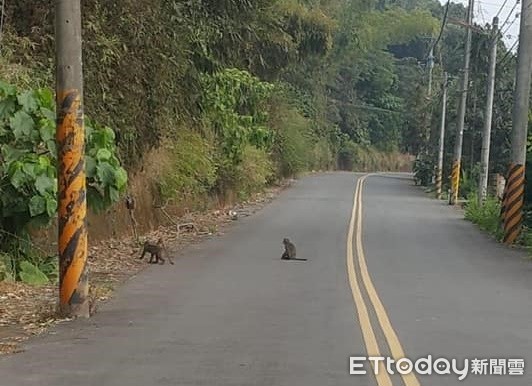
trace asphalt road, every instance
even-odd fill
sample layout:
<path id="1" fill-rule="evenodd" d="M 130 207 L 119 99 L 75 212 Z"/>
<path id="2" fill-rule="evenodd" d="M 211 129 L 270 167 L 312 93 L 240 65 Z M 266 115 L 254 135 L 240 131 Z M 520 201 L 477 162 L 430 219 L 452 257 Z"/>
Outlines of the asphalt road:
<path id="1" fill-rule="evenodd" d="M 373 375 L 373 369 L 365 362 L 366 375 L 349 375 L 349 357 L 372 355 L 418 358 L 431 354 L 435 358 L 524 359 L 525 364 L 532 363 L 532 263 L 521 258 L 525 253 L 500 246 L 462 219 L 460 212 L 428 198 L 404 176 L 370 176 L 364 180 L 351 173 L 327 173 L 304 178 L 256 215 L 238 221 L 228 233 L 192 247 L 175 259 L 175 266 L 153 266 L 128 282 L 93 319 L 58 326 L 52 334 L 32 340 L 24 353 L 0 359 L 0 386 L 52 386 L 261 385 L 291 386 L 394 385 L 486 385 L 532 385 L 532 370 L 525 369 L 525 376 L 469 376 L 461 383 L 455 375 Z M 305 262 L 280 261 L 282 237 L 289 237 L 296 243 L 299 257 L 309 259 Z"/>

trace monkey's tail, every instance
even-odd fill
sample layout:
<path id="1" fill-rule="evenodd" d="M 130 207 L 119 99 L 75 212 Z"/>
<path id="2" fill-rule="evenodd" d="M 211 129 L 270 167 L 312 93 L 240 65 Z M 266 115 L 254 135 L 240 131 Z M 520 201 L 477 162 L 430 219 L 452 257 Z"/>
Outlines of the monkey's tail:
<path id="1" fill-rule="evenodd" d="M 303 261 L 307 261 L 307 259 L 297 258 L 292 258 L 288 260 Z"/>

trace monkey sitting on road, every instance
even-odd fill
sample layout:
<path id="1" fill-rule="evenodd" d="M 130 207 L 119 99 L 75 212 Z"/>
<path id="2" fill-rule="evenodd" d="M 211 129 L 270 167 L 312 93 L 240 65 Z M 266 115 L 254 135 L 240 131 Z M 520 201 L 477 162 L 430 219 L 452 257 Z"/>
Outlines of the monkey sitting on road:
<path id="1" fill-rule="evenodd" d="M 150 259 L 148 263 L 151 264 L 155 264 L 159 263 L 161 264 L 165 264 L 165 260 L 162 256 L 162 251 L 163 253 L 164 246 L 162 238 L 159 238 L 156 245 L 146 240 L 143 246 L 143 250 L 141 255 L 139 259 L 143 259 L 146 253 L 150 253 Z M 174 263 L 168 255 L 169 264 L 174 265 Z"/>
<path id="2" fill-rule="evenodd" d="M 294 244 L 287 238 L 283 238 L 283 242 L 285 249 L 281 257 L 282 260 L 292 260 L 303 261 L 307 261 L 307 259 L 304 259 L 296 258 L 296 248 Z"/>

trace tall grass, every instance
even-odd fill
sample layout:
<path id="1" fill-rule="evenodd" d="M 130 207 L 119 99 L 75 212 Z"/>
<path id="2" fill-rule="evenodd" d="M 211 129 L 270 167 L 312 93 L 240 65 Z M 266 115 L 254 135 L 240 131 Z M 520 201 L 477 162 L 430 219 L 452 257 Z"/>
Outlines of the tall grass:
<path id="1" fill-rule="evenodd" d="M 342 146 L 338 154 L 339 167 L 342 169 L 363 172 L 389 171 L 398 172 L 408 172 L 412 171 L 413 161 L 410 155 L 401 153 L 397 151 L 387 152 L 381 151 L 373 147 L 360 145 L 348 140 Z"/>
<path id="2" fill-rule="evenodd" d="M 484 203 L 480 204 L 476 193 L 473 192 L 468 195 L 468 200 L 465 209 L 465 218 L 473 223 L 478 225 L 480 229 L 485 231 L 492 235 L 498 240 L 502 239 L 503 234 L 500 215 L 501 206 L 499 200 L 494 197 L 487 197 Z"/>

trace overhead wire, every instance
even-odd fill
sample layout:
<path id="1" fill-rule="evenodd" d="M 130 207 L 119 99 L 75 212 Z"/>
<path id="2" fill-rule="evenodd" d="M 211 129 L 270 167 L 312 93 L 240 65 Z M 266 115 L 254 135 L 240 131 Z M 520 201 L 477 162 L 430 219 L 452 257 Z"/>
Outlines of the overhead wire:
<path id="1" fill-rule="evenodd" d="M 446 7 L 442 21 L 441 27 L 440 30 L 438 37 L 434 43 L 431 48 L 431 51 L 435 51 L 434 50 L 441 39 L 447 20 L 450 4 L 450 0 L 448 0 L 446 6 Z"/>
<path id="2" fill-rule="evenodd" d="M 503 4 L 502 4 L 497 13 L 495 17 L 497 17 L 498 18 L 501 13 L 501 12 L 504 8 L 508 0 L 504 0 Z"/>
<path id="3" fill-rule="evenodd" d="M 502 69 L 503 65 L 509 58 L 512 53 L 513 50 L 517 45 L 519 41 L 519 39 L 518 38 L 508 50 L 501 60 L 499 62 L 498 67 Z"/>
<path id="4" fill-rule="evenodd" d="M 515 9 L 520 2 L 521 1 L 517 0 L 513 6 L 511 10 L 508 14 L 508 15 L 505 20 L 503 24 L 501 25 L 500 30 L 501 30 L 505 27 L 513 13 Z"/>
<path id="5" fill-rule="evenodd" d="M 515 23 L 518 19 L 518 14 L 516 14 L 513 21 L 509 24 L 508 25 L 504 31 L 503 30 L 502 34 L 504 37 L 506 34 Z"/>
<path id="6" fill-rule="evenodd" d="M 486 19 L 484 11 L 483 7 L 482 9 L 482 4 L 479 0 L 478 5 L 478 11 L 482 20 L 482 21 L 485 26 L 486 23 Z"/>

